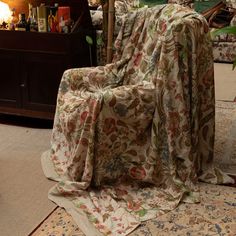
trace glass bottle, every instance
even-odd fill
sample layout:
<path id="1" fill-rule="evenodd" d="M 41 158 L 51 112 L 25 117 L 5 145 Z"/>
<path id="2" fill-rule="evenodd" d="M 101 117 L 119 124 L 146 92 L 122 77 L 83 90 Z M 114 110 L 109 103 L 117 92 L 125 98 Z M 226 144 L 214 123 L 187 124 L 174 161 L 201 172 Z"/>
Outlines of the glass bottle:
<path id="1" fill-rule="evenodd" d="M 32 19 L 33 13 L 33 8 L 32 4 L 29 3 L 28 6 L 28 21 Z"/>
<path id="2" fill-rule="evenodd" d="M 32 15 L 30 27 L 30 31 L 38 31 L 37 15 L 37 11 L 36 7 L 33 7 L 32 10 Z"/>
<path id="3" fill-rule="evenodd" d="M 24 13 L 20 13 L 22 14 L 19 14 L 19 20 L 17 24 L 16 25 L 16 30 L 21 31 L 26 31 L 28 27 L 27 28 L 27 23 L 26 18 Z"/>
<path id="4" fill-rule="evenodd" d="M 29 9 L 27 23 L 27 27 L 26 31 L 37 31 L 37 23 L 36 8 L 34 8 L 32 4 L 29 3 L 29 5 L 28 3 Z"/>
<path id="5" fill-rule="evenodd" d="M 9 30 L 15 30 L 16 25 L 18 21 L 17 16 L 16 18 L 15 8 L 13 8 L 12 11 L 12 19 L 10 23 L 9 24 Z"/>

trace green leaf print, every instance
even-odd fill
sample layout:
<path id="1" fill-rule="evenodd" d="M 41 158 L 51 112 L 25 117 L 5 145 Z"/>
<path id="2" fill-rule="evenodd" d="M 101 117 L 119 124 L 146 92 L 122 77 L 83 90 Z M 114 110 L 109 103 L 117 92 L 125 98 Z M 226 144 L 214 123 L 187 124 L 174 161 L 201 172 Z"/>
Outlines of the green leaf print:
<path id="1" fill-rule="evenodd" d="M 146 215 L 147 211 L 146 209 L 143 209 L 137 212 L 140 218 L 141 217 L 142 217 Z"/>
<path id="2" fill-rule="evenodd" d="M 93 45 L 93 40 L 90 36 L 86 36 L 86 40 L 89 45 Z"/>

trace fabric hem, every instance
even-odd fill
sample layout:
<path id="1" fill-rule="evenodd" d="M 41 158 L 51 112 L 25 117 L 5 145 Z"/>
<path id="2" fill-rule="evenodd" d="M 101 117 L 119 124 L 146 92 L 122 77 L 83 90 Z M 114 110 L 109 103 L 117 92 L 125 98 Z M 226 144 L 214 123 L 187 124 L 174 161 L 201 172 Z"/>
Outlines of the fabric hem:
<path id="1" fill-rule="evenodd" d="M 56 172 L 53 164 L 51 161 L 50 156 L 50 150 L 49 150 L 47 151 L 46 151 L 42 154 L 41 159 L 41 164 L 43 171 L 44 175 L 49 179 L 56 181 L 61 181 L 60 177 L 59 176 Z"/>
<path id="2" fill-rule="evenodd" d="M 54 194 L 53 193 L 57 192 L 56 187 L 57 186 L 55 186 L 51 188 L 49 192 L 48 198 L 59 206 L 64 208 L 68 214 L 69 213 L 72 217 L 73 219 L 80 229 L 85 235 L 101 236 L 104 234 L 102 234 L 97 230 L 94 227 L 89 221 L 84 213 L 78 209 L 73 209 L 74 207 L 73 203 L 69 200 L 65 198 L 61 198 L 61 196 L 57 196 Z"/>

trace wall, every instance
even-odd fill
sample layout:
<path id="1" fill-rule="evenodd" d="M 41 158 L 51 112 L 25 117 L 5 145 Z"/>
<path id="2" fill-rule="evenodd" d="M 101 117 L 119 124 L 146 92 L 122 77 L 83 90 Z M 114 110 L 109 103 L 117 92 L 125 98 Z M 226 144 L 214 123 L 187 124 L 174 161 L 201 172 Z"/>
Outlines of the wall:
<path id="1" fill-rule="evenodd" d="M 28 12 L 28 2 L 30 1 L 24 0 L 0 0 L 3 2 L 7 3 L 9 5 L 10 9 L 15 8 L 16 10 L 16 15 L 18 18 L 19 13 L 25 13 L 27 16 Z"/>

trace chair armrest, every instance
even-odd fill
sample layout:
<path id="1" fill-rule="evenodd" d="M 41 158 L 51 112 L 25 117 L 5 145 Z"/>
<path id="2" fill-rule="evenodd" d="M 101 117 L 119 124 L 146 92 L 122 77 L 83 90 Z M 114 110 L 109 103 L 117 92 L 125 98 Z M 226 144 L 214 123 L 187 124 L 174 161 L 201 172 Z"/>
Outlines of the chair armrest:
<path id="1" fill-rule="evenodd" d="M 132 126 L 135 128 L 136 124 L 134 121 L 139 116 L 138 122 L 147 123 L 147 120 L 151 120 L 153 116 L 155 110 L 156 102 L 156 90 L 154 84 L 150 83 L 144 83 L 146 84 L 132 85 L 124 85 L 104 91 L 103 96 L 103 111 L 107 111 L 108 114 L 114 114 L 117 120 L 120 120 Z"/>

